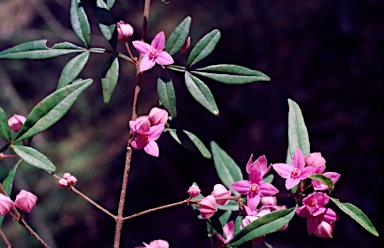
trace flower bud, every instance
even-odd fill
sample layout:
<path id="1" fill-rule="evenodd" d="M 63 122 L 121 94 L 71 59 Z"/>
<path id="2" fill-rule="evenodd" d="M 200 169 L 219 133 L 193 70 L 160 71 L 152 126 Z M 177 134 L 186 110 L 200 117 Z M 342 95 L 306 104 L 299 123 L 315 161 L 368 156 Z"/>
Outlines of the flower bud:
<path id="1" fill-rule="evenodd" d="M 334 229 L 334 224 L 333 222 L 329 223 L 324 221 L 322 221 L 318 226 L 314 232 L 314 233 L 317 237 L 324 238 L 332 238 L 332 234 Z"/>
<path id="2" fill-rule="evenodd" d="M 201 200 L 199 204 L 200 213 L 202 217 L 202 218 L 207 219 L 213 216 L 217 210 L 216 201 L 214 196 L 212 195 L 208 195 Z"/>
<path id="3" fill-rule="evenodd" d="M 219 198 L 230 197 L 231 195 L 231 193 L 224 185 L 220 184 L 216 184 L 215 186 L 214 184 L 214 189 L 212 193 L 213 196 L 215 196 L 215 198 Z M 230 200 L 216 200 L 218 204 L 222 206 L 226 205 L 229 201 Z"/>
<path id="4" fill-rule="evenodd" d="M 261 201 L 261 205 L 268 205 L 273 206 L 277 205 L 277 198 L 274 196 L 264 196 L 263 198 L 262 196 L 260 203 Z"/>
<path id="5" fill-rule="evenodd" d="M 35 206 L 36 204 L 37 198 L 38 200 L 37 196 L 30 192 L 25 190 L 21 190 L 19 194 L 16 197 L 15 203 L 15 207 L 19 208 L 19 209 L 29 213 Z"/>
<path id="6" fill-rule="evenodd" d="M 68 182 L 67 179 L 62 178 L 62 179 L 59 180 L 59 183 L 60 187 L 64 188 L 68 186 Z"/>
<path id="7" fill-rule="evenodd" d="M 168 113 L 166 110 L 155 107 L 153 108 L 152 108 L 149 114 L 149 119 L 151 123 L 152 127 L 153 126 L 160 124 L 166 124 L 166 123 L 168 119 Z"/>
<path id="8" fill-rule="evenodd" d="M 69 173 L 64 173 L 63 176 L 64 179 L 68 180 L 72 175 Z"/>
<path id="9" fill-rule="evenodd" d="M 188 37 L 183 45 L 180 50 L 180 52 L 186 52 L 190 47 L 190 36 L 188 36 Z"/>
<path id="10" fill-rule="evenodd" d="M 126 41 L 127 40 L 132 36 L 134 31 L 133 27 L 129 24 L 123 21 L 119 21 L 117 24 L 117 26 L 118 40 L 122 40 Z"/>
<path id="11" fill-rule="evenodd" d="M 307 166 L 311 166 L 316 168 L 322 165 L 325 165 L 326 163 L 325 159 L 322 157 L 320 152 L 309 153 L 305 158 L 305 163 Z"/>
<path id="12" fill-rule="evenodd" d="M 5 216 L 10 210 L 13 207 L 14 203 L 9 197 L 5 195 L 0 193 L 0 214 L 1 216 Z"/>
<path id="13" fill-rule="evenodd" d="M 76 184 L 77 180 L 77 178 L 71 175 L 68 179 L 66 179 L 68 183 L 70 186 L 74 186 Z"/>
<path id="14" fill-rule="evenodd" d="M 11 130 L 15 131 L 13 132 L 18 132 L 20 130 L 24 123 L 26 119 L 24 116 L 15 114 L 13 116 L 8 119 L 8 124 Z"/>
<path id="15" fill-rule="evenodd" d="M 192 198 L 197 196 L 199 195 L 201 191 L 199 187 L 197 185 L 193 185 L 191 186 L 190 186 L 187 192 Z"/>

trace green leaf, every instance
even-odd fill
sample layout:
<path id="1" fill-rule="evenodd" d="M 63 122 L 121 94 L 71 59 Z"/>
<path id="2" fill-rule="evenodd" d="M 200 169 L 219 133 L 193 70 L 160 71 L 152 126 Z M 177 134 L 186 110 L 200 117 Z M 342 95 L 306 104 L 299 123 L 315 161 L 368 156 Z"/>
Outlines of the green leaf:
<path id="1" fill-rule="evenodd" d="M 166 81 L 166 82 L 159 78 L 158 77 L 157 84 L 157 90 L 160 102 L 168 111 L 172 117 L 176 117 L 177 116 L 176 103 L 176 97 L 174 89 L 172 80 L 170 79 Z"/>
<path id="2" fill-rule="evenodd" d="M 197 69 L 196 71 L 192 71 L 192 73 L 206 77 L 216 81 L 228 84 L 243 84 L 250 83 L 258 81 L 270 81 L 270 78 L 262 72 L 256 70 L 252 70 L 248 68 L 241 66 L 229 64 L 220 64 L 218 65 L 214 65 L 201 68 Z"/>
<path id="3" fill-rule="evenodd" d="M 219 218 L 220 223 L 222 227 L 228 222 L 231 215 L 232 211 L 228 210 L 222 214 Z"/>
<path id="4" fill-rule="evenodd" d="M 198 78 L 186 71 L 185 74 L 185 80 L 186 86 L 188 90 L 195 100 L 198 102 L 216 116 L 219 115 L 219 111 L 215 101 L 212 93 L 206 84 Z"/>
<path id="5" fill-rule="evenodd" d="M 217 205 L 217 208 L 221 210 L 228 210 L 235 211 L 239 211 L 239 206 L 236 201 L 230 200 L 227 204 L 223 206 L 219 205 Z"/>
<path id="6" fill-rule="evenodd" d="M 115 0 L 104 0 L 104 2 L 106 2 L 108 8 L 111 9 L 113 6 L 115 2 Z"/>
<path id="7" fill-rule="evenodd" d="M 9 142 L 11 139 L 11 132 L 10 128 L 8 124 L 8 119 L 7 115 L 4 110 L 0 107 L 0 134 L 5 140 Z"/>
<path id="8" fill-rule="evenodd" d="M 196 45 L 192 50 L 188 58 L 187 63 L 187 67 L 189 67 L 195 64 L 200 61 L 206 57 L 213 51 L 221 36 L 220 31 L 216 29 L 207 34 L 201 39 L 199 41 Z"/>
<path id="9" fill-rule="evenodd" d="M 103 92 L 103 98 L 105 103 L 109 103 L 112 94 L 118 81 L 119 71 L 119 64 L 118 59 L 116 55 L 113 55 L 104 63 L 102 71 L 102 78 L 101 80 Z"/>
<path id="10" fill-rule="evenodd" d="M 85 66 L 88 60 L 90 52 L 88 51 L 85 52 L 80 54 L 71 59 L 65 66 L 62 71 L 58 84 L 57 89 L 59 89 L 73 82 L 83 69 Z"/>
<path id="11" fill-rule="evenodd" d="M 16 145 L 12 145 L 11 147 L 16 154 L 26 162 L 40 169 L 51 171 L 55 171 L 57 169 L 56 168 L 52 162 L 44 155 L 35 149 L 31 147 L 22 146 Z"/>
<path id="12" fill-rule="evenodd" d="M 274 177 L 274 176 L 275 175 L 271 174 L 269 175 L 264 178 L 263 177 L 263 182 L 267 182 L 272 184 Z"/>
<path id="13" fill-rule="evenodd" d="M 255 220 L 246 226 L 234 235 L 233 239 L 226 246 L 235 246 L 240 245 L 255 238 L 271 233 L 275 232 L 279 230 L 291 220 L 295 214 L 296 207 L 293 208 L 274 211 Z"/>
<path id="14" fill-rule="evenodd" d="M 73 0 L 71 1 L 70 14 L 70 21 L 73 29 L 78 38 L 84 43 L 86 47 L 89 47 L 90 43 L 90 36 L 91 32 L 90 27 L 87 16 L 84 10 L 81 0 Z"/>
<path id="15" fill-rule="evenodd" d="M 304 157 L 310 153 L 310 147 L 309 138 L 307 130 L 301 110 L 298 104 L 290 99 L 288 99 L 289 108 L 288 119 L 288 147 L 287 164 L 291 164 L 291 160 L 296 150 L 300 148 L 304 156 Z"/>
<path id="16" fill-rule="evenodd" d="M 182 72 L 184 73 L 186 70 L 186 68 L 182 66 L 173 65 L 169 65 L 165 67 L 168 69 L 170 69 L 175 71 Z"/>
<path id="17" fill-rule="evenodd" d="M 367 216 L 363 213 L 364 212 L 355 206 L 349 203 L 340 203 L 339 199 L 334 198 L 330 197 L 330 198 L 337 206 L 341 210 L 348 215 L 357 222 L 364 228 L 369 232 L 375 236 L 379 237 L 379 234 L 374 226 Z"/>
<path id="18" fill-rule="evenodd" d="M 113 3 L 107 1 L 107 4 L 105 1 L 101 0 L 97 0 L 96 2 L 97 8 L 98 24 L 101 31 L 101 32 L 105 38 L 111 45 L 114 50 L 116 48 L 117 40 L 117 33 L 116 22 L 110 10 L 111 6 L 112 8 Z"/>
<path id="19" fill-rule="evenodd" d="M 16 173 L 16 169 L 17 169 L 19 163 L 17 163 L 14 167 L 10 169 L 7 176 L 2 183 L 2 185 L 4 189 L 8 196 L 11 194 L 14 178 Z M 4 220 L 4 216 L 0 216 L 0 229 L 2 228 L 3 220 Z M 22 161 L 21 159 L 20 161 Z"/>
<path id="20" fill-rule="evenodd" d="M 243 178 L 242 173 L 240 168 L 235 162 L 225 151 L 220 148 L 216 142 L 212 141 L 211 142 L 211 149 L 214 161 L 214 164 L 218 175 L 221 180 L 226 187 L 231 190 L 233 194 L 238 195 L 240 194 L 236 191 L 232 189 L 231 184 L 238 181 L 243 180 Z"/>
<path id="21" fill-rule="evenodd" d="M 200 154 L 204 157 L 210 159 L 212 156 L 208 149 L 207 149 L 203 143 L 197 136 L 190 132 L 185 130 L 179 131 L 181 130 L 169 129 L 168 130 L 171 136 L 172 137 L 180 144 L 189 150 L 198 154 Z"/>
<path id="22" fill-rule="evenodd" d="M 327 185 L 330 191 L 332 191 L 334 188 L 334 184 L 330 178 L 326 176 L 325 176 L 322 174 L 313 174 L 308 177 L 315 180 L 316 180 L 322 183 L 323 184 Z"/>
<path id="23" fill-rule="evenodd" d="M 243 220 L 243 216 L 240 215 L 236 217 L 235 222 L 234 229 L 234 233 L 238 233 L 241 229 L 242 222 Z"/>
<path id="24" fill-rule="evenodd" d="M 35 41 L 31 41 L 23 43 L 8 49 L 0 52 L 0 59 L 43 59 L 55 57 L 72 53 L 77 52 L 81 52 L 85 51 L 85 49 L 68 42 L 58 43 L 51 47 L 53 48 L 46 47 L 47 40 L 37 40 Z"/>
<path id="25" fill-rule="evenodd" d="M 91 85 L 93 79 L 86 79 L 77 81 L 56 91 L 44 99 L 33 108 L 31 112 L 27 117 L 25 123 L 16 135 L 14 139 L 14 143 L 33 136 L 45 130 L 57 122 L 69 109 L 75 101 L 84 90 Z"/>
<path id="26" fill-rule="evenodd" d="M 166 43 L 166 50 L 170 55 L 174 55 L 176 53 L 181 49 L 188 37 L 190 28 L 191 21 L 191 17 L 188 16 L 179 24 L 173 32 L 168 39 Z"/>

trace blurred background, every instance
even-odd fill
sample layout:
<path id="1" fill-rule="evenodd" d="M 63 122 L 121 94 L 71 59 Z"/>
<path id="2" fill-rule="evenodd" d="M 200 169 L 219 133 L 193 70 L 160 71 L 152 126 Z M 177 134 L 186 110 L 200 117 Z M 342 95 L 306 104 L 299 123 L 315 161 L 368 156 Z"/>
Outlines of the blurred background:
<path id="1" fill-rule="evenodd" d="M 158 1 L 152 1 L 146 42 L 150 42 L 157 33 L 163 30 L 167 38 L 178 24 L 187 16 L 192 16 L 191 35 L 192 47 L 205 34 L 216 28 L 221 31 L 221 39 L 212 55 L 200 62 L 198 67 L 229 62 L 265 72 L 273 80 L 243 85 L 228 85 L 204 79 L 214 95 L 220 111 L 218 118 L 212 115 L 192 98 L 185 86 L 182 74 L 169 70 L 176 92 L 178 116 L 170 123 L 172 128 L 190 131 L 199 137 L 207 147 L 214 141 L 233 158 L 243 170 L 251 154 L 255 157 L 265 154 L 269 163 L 285 162 L 287 146 L 287 133 L 288 99 L 294 100 L 301 107 L 309 134 L 312 152 L 321 152 L 327 162 L 327 170 L 342 174 L 331 196 L 359 207 L 370 219 L 382 236 L 382 162 L 383 16 L 383 2 L 376 0 L 322 0 L 296 1 L 250 0 L 234 1 L 170 0 L 168 6 Z M 135 78 L 134 67 L 130 64 L 121 60 L 119 81 L 110 103 L 103 104 L 101 87 L 101 67 L 108 56 L 93 53 L 80 77 L 94 79 L 93 85 L 84 92 L 69 112 L 58 123 L 34 138 L 34 146 L 56 164 L 58 176 L 68 171 L 79 179 L 77 188 L 110 211 L 116 214 L 122 178 Z M 115 225 L 113 220 L 69 190 L 60 188 L 52 176 L 23 162 L 18 170 L 12 194 L 13 198 L 22 188 L 31 191 L 39 197 L 37 207 L 24 217 L 34 230 L 52 247 L 112 247 Z M 189 185 L 196 181 L 205 195 L 210 194 L 214 184 L 220 183 L 212 159 L 206 159 L 183 148 L 166 133 L 159 138 L 160 158 L 154 158 L 141 151 L 134 151 L 129 181 L 125 215 L 185 199 Z M 0 0 L 0 51 L 30 40 L 47 39 L 49 46 L 58 42 L 67 41 L 82 45 L 70 28 L 69 13 L 70 1 L 48 0 Z M 55 90 L 62 69 L 74 54 L 51 59 L 31 61 L 0 60 L 0 105 L 10 117 L 15 113 L 26 116 L 37 103 Z M 120 247 L 134 247 L 155 239 L 166 239 L 172 247 L 211 247 L 204 220 L 198 220 L 189 206 L 180 206 L 148 214 L 125 222 Z M 295 215 L 286 231 L 268 235 L 265 240 L 274 247 L 381 247 L 381 239 L 370 234 L 348 216 L 331 205 L 341 219 L 335 223 L 334 239 L 321 239 L 307 234 L 305 219 Z M 116 19 L 132 23 L 135 30 L 132 40 L 141 39 L 143 1 L 116 1 L 112 11 Z M 157 106 L 156 79 L 163 72 L 157 67 L 144 74 L 138 114 L 147 114 L 151 107 Z M 14 247 L 40 247 L 39 243 L 7 215 L 2 229 Z M 110 48 L 99 31 L 94 1 L 83 1 L 91 26 L 93 47 Z M 16 161 L 6 159 L 0 163 L 0 181 L 4 178 Z M 174 57 L 176 65 L 185 65 L 188 54 L 177 53 Z M 281 192 L 285 192 L 284 182 L 276 177 L 275 182 Z M 293 207 L 294 201 L 278 202 Z M 118 50 L 125 53 L 123 44 L 118 44 Z M 0 239 L 0 248 L 6 244 Z M 5 144 L 0 139 L 0 148 Z"/>

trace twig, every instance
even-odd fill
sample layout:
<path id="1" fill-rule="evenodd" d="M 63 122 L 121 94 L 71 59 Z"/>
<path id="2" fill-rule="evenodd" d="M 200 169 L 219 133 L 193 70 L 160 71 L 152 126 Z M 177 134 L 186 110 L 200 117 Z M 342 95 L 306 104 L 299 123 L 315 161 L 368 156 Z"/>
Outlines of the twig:
<path id="1" fill-rule="evenodd" d="M 12 247 L 9 241 L 6 236 L 2 230 L 1 228 L 0 230 L 0 235 L 7 247 L 7 248 L 11 248 Z"/>

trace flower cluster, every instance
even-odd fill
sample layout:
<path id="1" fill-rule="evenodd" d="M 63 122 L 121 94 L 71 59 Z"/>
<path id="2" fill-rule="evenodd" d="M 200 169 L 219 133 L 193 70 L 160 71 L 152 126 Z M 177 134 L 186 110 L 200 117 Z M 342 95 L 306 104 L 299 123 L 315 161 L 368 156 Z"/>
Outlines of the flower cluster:
<path id="1" fill-rule="evenodd" d="M 77 182 L 77 178 L 69 173 L 64 173 L 63 177 L 59 180 L 59 183 L 60 187 L 64 188 L 70 186 L 74 186 Z"/>
<path id="2" fill-rule="evenodd" d="M 21 210 L 29 213 L 35 206 L 37 201 L 37 196 L 30 192 L 25 190 L 21 190 L 17 195 L 15 201 L 12 201 L 9 196 L 3 195 L 5 194 L 0 194 L 0 216 L 4 216 L 9 212 L 12 207 L 15 207 Z"/>
<path id="3" fill-rule="evenodd" d="M 217 211 L 217 204 L 223 206 L 227 204 L 228 204 L 231 193 L 224 185 L 220 184 L 215 184 L 212 193 L 206 197 L 202 198 L 199 204 L 199 208 L 202 218 L 207 219 L 212 217 Z"/>

